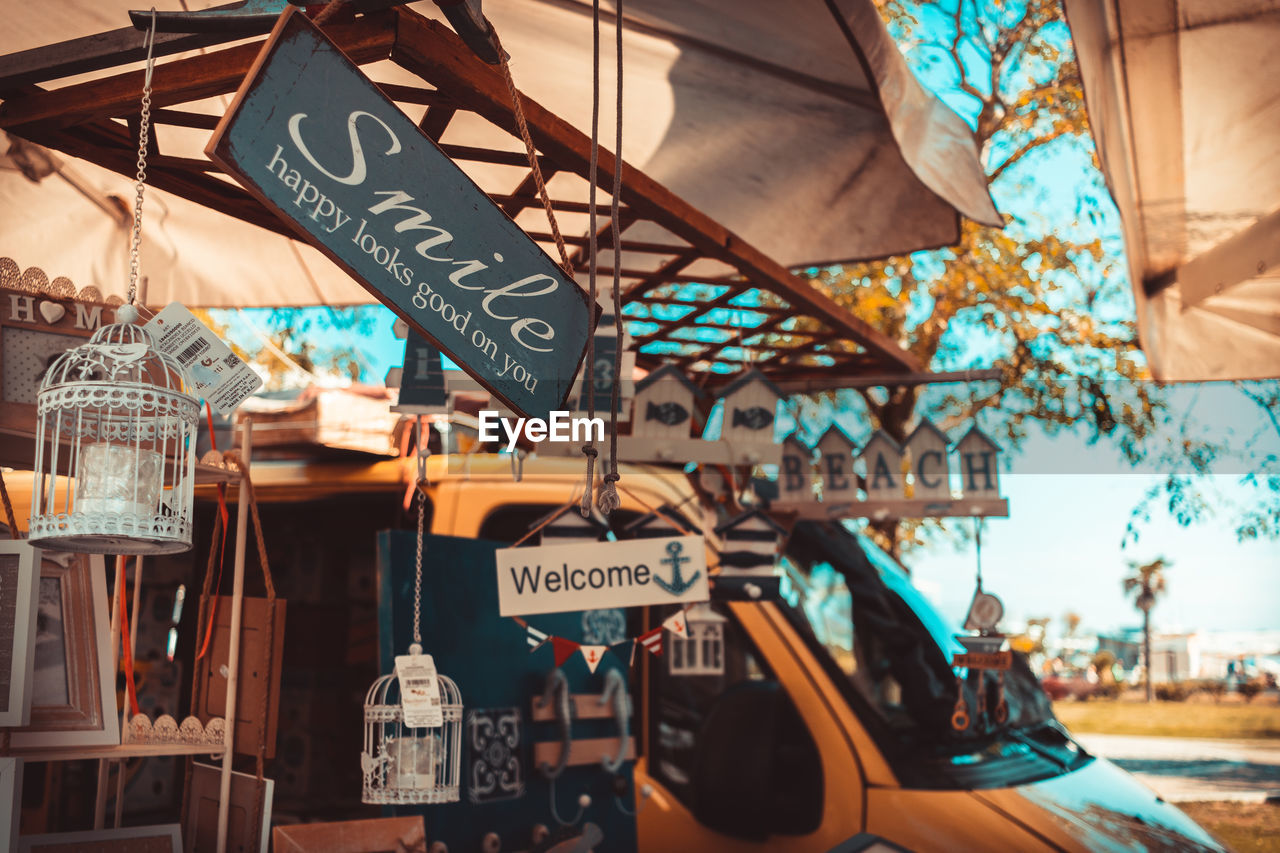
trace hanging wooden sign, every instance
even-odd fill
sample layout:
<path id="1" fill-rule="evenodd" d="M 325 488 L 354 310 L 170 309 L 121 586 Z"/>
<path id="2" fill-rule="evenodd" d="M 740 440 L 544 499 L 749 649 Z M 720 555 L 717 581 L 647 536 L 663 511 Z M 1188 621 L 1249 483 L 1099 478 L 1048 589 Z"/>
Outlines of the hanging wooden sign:
<path id="1" fill-rule="evenodd" d="M 285 10 L 205 151 L 209 157 L 376 297 L 437 346 L 510 408 L 523 416 L 544 418 L 563 405 L 584 354 L 589 326 L 599 313 L 579 287 L 424 134 L 295 6 Z"/>
<path id="2" fill-rule="evenodd" d="M 818 469 L 823 481 L 823 496 L 819 501 L 802 481 L 808 476 L 806 446 L 788 437 L 778 478 L 778 499 L 770 503 L 775 513 L 806 519 L 871 518 L 875 519 L 949 517 L 1008 517 L 1008 501 L 999 493 L 999 446 L 974 426 L 951 448 L 945 433 L 926 420 L 921 422 L 902 447 L 882 430 L 877 430 L 859 451 L 843 433 L 833 427 L 818 441 Z M 961 489 L 952 489 L 950 456 L 958 457 Z M 855 460 L 861 460 L 861 484 L 854 469 Z"/>
<path id="3" fill-rule="evenodd" d="M 656 604 L 707 601 L 709 596 L 704 538 L 698 536 L 677 537 L 501 549 L 495 551 L 500 615 L 510 616 Z"/>
<path id="4" fill-rule="evenodd" d="M 408 331 L 403 364 L 395 378 L 400 391 L 397 402 L 391 409 L 399 413 L 426 415 L 433 414 L 444 414 L 448 412 L 448 397 L 440 352 L 416 332 Z"/>

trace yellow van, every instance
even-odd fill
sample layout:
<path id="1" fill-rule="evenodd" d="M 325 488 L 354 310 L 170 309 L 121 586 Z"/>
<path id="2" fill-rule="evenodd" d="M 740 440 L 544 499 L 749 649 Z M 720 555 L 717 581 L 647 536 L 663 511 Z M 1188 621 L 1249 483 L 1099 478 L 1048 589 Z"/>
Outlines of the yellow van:
<path id="1" fill-rule="evenodd" d="M 1009 720 L 1000 726 L 976 713 L 972 727 L 959 733 L 949 723 L 959 688 L 973 709 L 981 688 L 994 708 L 996 684 L 957 679 L 949 664 L 955 632 L 912 586 L 902 568 L 867 540 L 838 525 L 799 523 L 792 529 L 781 559 L 779 589 L 756 600 L 714 589 L 710 615 L 722 626 L 722 673 L 694 675 L 676 673 L 672 653 L 613 660 L 590 672 L 580 657 L 557 664 L 551 644 L 526 643 L 525 629 L 497 614 L 492 550 L 515 542 L 580 489 L 583 465 L 576 459 L 530 458 L 515 483 L 509 456 L 475 455 L 430 458 L 422 620 L 423 645 L 462 689 L 468 722 L 461 803 L 422 807 L 432 851 L 563 851 L 584 839 L 598 851 L 776 851 L 804 853 L 862 849 L 870 835 L 909 850 L 1221 850 L 1214 840 L 1181 812 L 1109 762 L 1089 755 L 1063 730 L 1029 668 L 1018 664 L 1003 680 Z M 258 462 L 252 471 L 271 549 L 317 548 L 320 518 L 354 517 L 359 507 L 378 517 L 405 498 L 417 473 L 412 459 L 374 463 Z M 668 467 L 628 465 L 622 469 L 622 507 L 609 518 L 608 538 L 626 538 L 629 526 L 658 508 L 674 512 L 687 524 L 707 531 L 728 516 L 723 498 Z M 379 536 L 377 584 L 382 673 L 406 642 L 415 542 L 410 512 L 399 530 Z M 587 636 L 610 620 L 630 638 L 662 623 L 675 607 L 529 616 L 529 625 L 576 642 L 613 642 L 620 637 Z M 532 712 L 558 669 L 576 700 L 571 719 L 549 723 Z M 631 702 L 614 720 L 588 710 L 602 696 L 610 669 L 624 674 Z M 590 750 L 592 743 L 620 745 L 635 756 L 612 772 Z M 533 759 L 535 748 L 561 740 L 564 773 Z M 498 718 L 514 723 L 500 743 L 482 736 Z M 499 782 L 481 770 L 497 755 L 509 771 Z M 287 647 L 319 640 L 299 633 L 291 610 Z M 350 803 L 359 799 L 357 754 L 350 755 Z M 10 476 L 10 488 L 25 513 L 23 480 Z M 281 720 L 282 755 L 288 755 L 288 725 Z"/>
<path id="2" fill-rule="evenodd" d="M 963 733 L 949 725 L 958 687 L 949 659 L 959 649 L 950 627 L 912 586 L 902 568 L 867 540 L 835 524 L 796 524 L 784 551 L 780 595 L 772 600 L 716 602 L 713 610 L 725 619 L 723 677 L 672 676 L 666 659 L 641 654 L 632 670 L 638 752 L 634 768 L 637 845 L 640 851 L 786 851 L 823 853 L 862 833 L 872 833 L 910 850 L 1220 850 L 1211 837 L 1174 807 L 1106 760 L 1087 755 L 1055 719 L 1049 702 L 1026 665 L 1017 666 L 1004 679 L 1010 719 L 1003 726 L 979 720 Z M 480 457 L 460 466 L 449 472 L 438 457 L 431 467 L 432 534 L 511 543 L 527 530 L 526 522 L 562 507 L 582 475 L 579 460 L 530 459 L 516 484 L 506 458 Z M 661 506 L 706 529 L 716 521 L 711 495 L 698 495 L 685 474 L 655 467 L 623 466 L 622 506 L 609 523 L 622 536 L 629 522 Z M 669 613 L 648 607 L 639 630 L 656 625 Z M 970 708 L 975 707 L 975 682 L 966 682 Z M 615 838 L 598 849 L 629 849 Z M 994 679 L 985 684 L 994 708 Z"/>

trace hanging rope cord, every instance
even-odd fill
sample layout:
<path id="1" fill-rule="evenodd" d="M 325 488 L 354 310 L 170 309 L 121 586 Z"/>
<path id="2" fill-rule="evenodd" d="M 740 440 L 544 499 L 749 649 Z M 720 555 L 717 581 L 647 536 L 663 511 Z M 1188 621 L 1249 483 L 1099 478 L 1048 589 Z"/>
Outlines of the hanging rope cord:
<path id="1" fill-rule="evenodd" d="M 623 84 L 623 0 L 615 0 L 616 87 L 614 164 L 611 200 L 611 232 L 613 243 L 613 263 L 612 300 L 616 339 L 611 400 L 609 472 L 604 476 L 604 483 L 598 498 L 598 507 L 606 516 L 620 505 L 616 485 L 619 480 L 617 447 L 622 361 L 623 329 L 621 311 L 620 280 L 621 276 L 620 197 L 622 182 Z M 596 85 L 598 89 L 599 74 L 597 58 Z M 593 140 L 593 154 L 597 150 Z"/>

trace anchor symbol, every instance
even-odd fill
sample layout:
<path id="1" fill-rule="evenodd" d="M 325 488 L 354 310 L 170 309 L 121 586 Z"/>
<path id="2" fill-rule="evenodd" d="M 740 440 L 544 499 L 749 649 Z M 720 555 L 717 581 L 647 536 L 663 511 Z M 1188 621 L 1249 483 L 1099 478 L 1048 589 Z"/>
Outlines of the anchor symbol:
<path id="1" fill-rule="evenodd" d="M 652 579 L 665 591 L 674 596 L 681 595 L 687 590 L 700 578 L 701 571 L 695 572 L 693 576 L 686 581 L 683 577 L 680 564 L 690 561 L 690 557 L 682 555 L 683 545 L 680 541 L 668 543 L 666 550 L 669 556 L 660 560 L 661 563 L 672 565 L 672 580 L 668 582 L 655 574 Z"/>

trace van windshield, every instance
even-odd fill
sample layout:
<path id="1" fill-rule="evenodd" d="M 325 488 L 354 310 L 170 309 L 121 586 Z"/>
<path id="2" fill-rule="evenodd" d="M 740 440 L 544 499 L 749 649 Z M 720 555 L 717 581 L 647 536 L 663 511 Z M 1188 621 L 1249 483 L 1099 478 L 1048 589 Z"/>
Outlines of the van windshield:
<path id="1" fill-rule="evenodd" d="M 983 787 L 1019 784 L 1069 771 L 1089 760 L 1054 719 L 1051 705 L 1025 661 L 1016 654 L 1013 668 L 1003 674 L 960 671 L 962 678 L 951 667 L 952 654 L 964 651 L 955 638 L 959 626 L 949 625 L 912 584 L 897 563 L 865 537 L 834 523 L 798 522 L 784 554 L 782 592 L 789 619 L 823 661 L 905 784 L 917 787 Z M 952 723 L 961 693 L 969 719 L 966 727 L 958 728 Z M 1008 707 L 1007 720 L 997 723 L 994 712 L 1002 695 Z"/>

